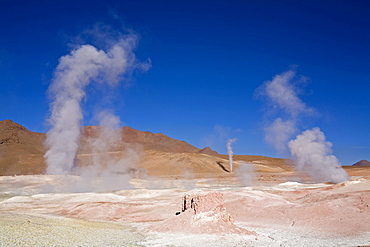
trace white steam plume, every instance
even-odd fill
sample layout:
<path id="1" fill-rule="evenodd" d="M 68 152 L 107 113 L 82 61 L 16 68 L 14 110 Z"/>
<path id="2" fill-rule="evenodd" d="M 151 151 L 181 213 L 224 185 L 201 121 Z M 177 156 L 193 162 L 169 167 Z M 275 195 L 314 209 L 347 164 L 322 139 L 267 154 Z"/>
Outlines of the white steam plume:
<path id="1" fill-rule="evenodd" d="M 230 172 L 234 171 L 233 170 L 233 153 L 231 145 L 233 143 L 237 140 L 235 139 L 229 139 L 227 142 L 227 147 L 228 151 L 229 161 Z"/>
<path id="2" fill-rule="evenodd" d="M 273 80 L 265 82 L 262 87 L 264 90 L 266 95 L 273 105 L 273 107 L 278 107 L 286 112 L 293 117 L 295 117 L 300 114 L 304 112 L 311 111 L 311 109 L 307 107 L 305 103 L 301 101 L 301 100 L 297 95 L 297 93 L 292 83 L 293 80 L 297 73 L 293 70 L 290 70 L 283 73 L 274 76 Z"/>
<path id="3" fill-rule="evenodd" d="M 120 119 L 107 109 L 95 115 L 99 122 L 99 126 L 97 126 L 92 136 L 85 137 L 83 149 L 85 153 L 85 159 L 88 165 L 81 166 L 74 168 L 73 173 L 79 175 L 81 179 L 79 184 L 71 183 L 68 189 L 72 191 L 81 190 L 105 191 L 110 190 L 125 189 L 130 187 L 129 181 L 132 176 L 139 176 L 145 172 L 136 166 L 141 157 L 142 151 L 139 146 L 126 146 L 122 141 L 122 129 L 119 128 L 120 124 Z M 124 149 L 121 145 L 125 145 Z"/>
<path id="4" fill-rule="evenodd" d="M 286 148 L 286 144 L 290 137 L 295 133 L 297 129 L 295 125 L 295 121 L 291 120 L 287 120 L 285 121 L 280 118 L 276 118 L 274 122 L 269 125 L 265 127 L 264 132 L 265 130 L 265 140 L 269 143 L 273 145 L 278 152 L 283 152 Z"/>
<path id="5" fill-rule="evenodd" d="M 45 155 L 47 166 L 47 174 L 69 174 L 75 165 L 75 161 L 76 155 L 79 145 L 81 130 L 81 122 L 83 118 L 81 107 L 81 102 L 85 95 L 85 89 L 91 82 L 95 81 L 103 83 L 114 84 L 118 83 L 123 75 L 130 72 L 137 67 L 143 68 L 142 64 L 138 63 L 133 52 L 137 39 L 135 35 L 130 34 L 126 36 L 121 37 L 113 43 L 110 46 L 106 51 L 98 49 L 91 45 L 82 45 L 75 49 L 68 55 L 61 57 L 55 72 L 52 84 L 49 89 L 50 94 L 53 101 L 50 106 L 51 110 L 51 115 L 49 121 L 51 127 L 47 134 L 45 145 L 49 148 Z"/>
<path id="6" fill-rule="evenodd" d="M 258 90 L 259 93 L 266 96 L 273 108 L 278 108 L 284 117 L 285 115 L 285 121 L 282 117 L 277 118 L 265 128 L 265 137 L 266 141 L 274 146 L 277 150 L 281 152 L 285 150 L 288 141 L 298 129 L 297 124 L 299 117 L 303 114 L 312 114 L 315 110 L 309 107 L 297 96 L 297 91 L 293 83 L 296 74 L 294 70 L 288 71 L 277 75 L 270 81 L 265 82 Z M 295 139 L 288 143 L 291 155 L 295 162 L 297 170 L 301 172 L 308 172 L 316 182 L 331 182 L 336 183 L 348 180 L 348 175 L 342 168 L 337 158 L 331 154 L 331 143 L 325 141 L 325 137 L 318 127 L 313 129 L 305 131 Z"/>
<path id="7" fill-rule="evenodd" d="M 266 97 L 273 109 L 279 109 L 283 112 L 286 119 L 279 117 L 265 127 L 265 140 L 274 146 L 278 151 L 283 152 L 286 148 L 286 144 L 288 141 L 297 130 L 297 119 L 300 114 L 314 112 L 313 108 L 307 107 L 305 103 L 298 97 L 296 88 L 293 84 L 293 81 L 296 76 L 295 70 L 289 70 L 285 72 L 274 76 L 271 81 L 267 81 L 257 89 L 257 93 Z"/>
<path id="8" fill-rule="evenodd" d="M 304 172 L 308 172 L 315 182 L 325 182 L 340 183 L 349 180 L 348 174 L 346 172 L 341 166 L 339 160 L 332 154 L 332 144 L 326 141 L 324 133 L 318 128 L 314 128 L 311 130 L 307 130 L 298 135 L 295 140 L 291 140 L 288 145 L 298 171 Z"/>
<path id="9" fill-rule="evenodd" d="M 235 170 L 235 174 L 238 176 L 241 181 L 243 186 L 250 186 L 253 184 L 254 176 L 254 164 L 250 162 L 244 163 L 246 162 L 242 162 L 239 167 Z"/>

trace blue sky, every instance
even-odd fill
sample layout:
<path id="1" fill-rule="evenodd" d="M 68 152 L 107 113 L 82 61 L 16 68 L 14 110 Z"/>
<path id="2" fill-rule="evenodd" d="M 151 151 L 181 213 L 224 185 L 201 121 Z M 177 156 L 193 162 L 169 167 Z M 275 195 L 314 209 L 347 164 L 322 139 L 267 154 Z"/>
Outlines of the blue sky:
<path id="1" fill-rule="evenodd" d="M 226 153 L 226 139 L 237 138 L 233 146 L 235 154 L 248 154 L 278 157 L 288 157 L 288 153 L 279 153 L 264 140 L 264 127 L 274 116 L 267 108 L 266 99 L 256 96 L 256 89 L 266 81 L 294 67 L 297 75 L 308 78 L 297 87 L 299 97 L 307 106 L 315 109 L 316 114 L 300 118 L 297 134 L 307 129 L 319 127 L 333 145 L 334 153 L 343 164 L 352 164 L 362 159 L 370 160 L 370 35 L 370 1 L 268 1 L 264 0 L 258 1 L 125 1 L 121 0 L 93 1 L 29 1 L 3 0 L 0 9 L 0 120 L 10 119 L 35 132 L 47 132 L 45 121 L 48 115 L 49 103 L 46 92 L 60 57 L 69 53 L 75 38 L 98 23 L 103 23 L 117 30 L 128 28 L 133 30 L 141 37 L 135 53 L 141 61 L 152 60 L 152 67 L 147 73 L 135 73 L 128 86 L 115 87 L 111 106 L 124 124 L 137 129 L 164 134 L 202 148 L 209 145 L 220 153 Z M 85 125 L 95 124 L 91 116 L 99 95 L 98 90 L 92 85 L 84 102 Z"/>

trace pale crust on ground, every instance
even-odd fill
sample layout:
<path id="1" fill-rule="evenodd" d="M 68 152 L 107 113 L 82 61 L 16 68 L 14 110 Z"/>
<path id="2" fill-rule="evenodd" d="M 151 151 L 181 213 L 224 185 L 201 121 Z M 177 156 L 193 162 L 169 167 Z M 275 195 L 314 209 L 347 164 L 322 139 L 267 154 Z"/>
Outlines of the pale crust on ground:
<path id="1" fill-rule="evenodd" d="M 80 237 L 71 245 L 94 246 L 146 245 L 142 241 L 151 246 L 162 246 L 167 244 L 164 240 L 176 236 L 175 246 L 192 246 L 191 238 L 200 240 L 192 245 L 220 246 L 231 245 L 240 246 L 253 245 L 262 246 L 292 243 L 291 247 L 299 245 L 301 239 L 314 245 L 336 246 L 338 238 L 345 245 L 370 245 L 370 167 L 343 167 L 351 177 L 351 181 L 339 184 L 312 184 L 309 177 L 297 173 L 289 160 L 249 155 L 234 155 L 234 170 L 230 171 L 227 155 L 216 154 L 210 149 L 200 150 L 186 143 L 169 138 L 164 135 L 138 131 L 127 127 L 121 131 L 126 134 L 126 142 L 122 143 L 105 153 L 93 153 L 84 143 L 87 138 L 93 138 L 96 133 L 96 127 L 86 127 L 81 147 L 77 156 L 79 167 L 90 167 L 92 158 L 100 158 L 118 163 L 123 160 L 129 164 L 124 166 L 125 170 L 113 173 L 106 177 L 67 176 L 49 175 L 0 176 L 0 246 L 63 245 L 63 238 L 72 239 L 73 230 L 81 226 L 79 234 L 89 236 L 95 241 L 89 242 Z M 0 122 L 0 137 L 3 142 L 0 146 L 0 175 L 29 174 L 42 174 L 45 169 L 43 154 L 45 150 L 43 146 L 44 134 L 31 132 L 9 120 Z M 216 192 L 223 197 L 222 208 L 233 220 L 211 222 L 215 214 L 194 225 L 194 214 L 187 212 L 176 215 L 182 208 L 182 199 L 187 194 L 196 194 L 200 192 Z M 248 163 L 251 169 L 247 171 L 239 171 L 243 163 Z M 56 239 L 46 234 L 49 230 L 55 230 Z M 188 243 L 182 241 L 185 233 L 189 234 Z M 65 225 L 65 221 L 71 222 L 72 229 Z M 223 237 L 229 234 L 234 234 L 233 238 Z M 205 239 L 216 239 L 216 244 Z M 101 166 L 105 169 L 108 163 Z"/>

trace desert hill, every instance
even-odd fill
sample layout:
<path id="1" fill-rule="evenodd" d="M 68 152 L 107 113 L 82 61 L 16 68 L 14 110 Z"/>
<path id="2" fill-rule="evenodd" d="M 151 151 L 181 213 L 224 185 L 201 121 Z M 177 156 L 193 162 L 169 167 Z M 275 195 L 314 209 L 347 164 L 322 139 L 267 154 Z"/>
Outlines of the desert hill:
<path id="1" fill-rule="evenodd" d="M 366 166 L 370 167 L 370 162 L 366 160 L 362 160 L 358 162 L 357 162 L 351 166 Z"/>
<path id="2" fill-rule="evenodd" d="M 184 141 L 180 141 L 169 137 L 161 133 L 156 134 L 148 131 L 140 131 L 127 126 L 123 126 L 118 132 L 120 133 L 122 141 L 129 144 L 140 144 L 146 150 L 154 150 L 166 152 L 185 153 L 196 153 L 201 151 L 201 150 L 189 144 Z M 94 138 L 98 137 L 101 130 L 101 126 L 85 126 L 83 129 L 83 137 L 90 137 Z"/>
<path id="3" fill-rule="evenodd" d="M 0 121 L 0 144 L 10 145 L 11 144 L 28 145 L 32 145 L 34 146 L 40 144 L 44 139 L 44 134 L 40 133 L 32 132 L 28 130 L 24 127 L 10 120 L 2 120 L 4 121 Z"/>
<path id="4" fill-rule="evenodd" d="M 125 160 L 125 162 L 129 162 L 131 167 L 136 165 L 146 171 L 148 175 L 160 176 L 185 175 L 190 173 L 195 174 L 218 173 L 226 176 L 233 175 L 228 172 L 229 167 L 227 155 L 221 155 L 208 147 L 201 149 L 195 147 L 185 142 L 174 139 L 162 134 L 155 134 L 148 131 L 140 131 L 126 126 L 118 130 L 118 143 L 99 153 L 89 148 L 90 142 L 97 139 L 102 130 L 101 126 L 87 126 L 83 128 L 80 149 L 77 156 L 80 165 L 89 165 L 91 161 L 100 155 L 102 159 Z M 46 137 L 45 133 L 36 133 L 28 130 L 22 126 L 9 120 L 0 121 L 0 175 L 43 174 L 46 168 L 46 164 L 43 157 L 46 151 L 43 143 Z M 290 171 L 292 168 L 286 165 L 284 159 L 272 158 L 261 156 L 239 155 L 235 155 L 234 158 L 235 163 L 233 168 L 237 169 L 240 164 L 239 161 L 256 163 L 257 171 L 274 172 Z"/>
<path id="5" fill-rule="evenodd" d="M 45 138 L 45 134 L 32 132 L 20 125 L 9 120 L 0 121 L 0 175 L 29 174 L 41 174 L 45 169 L 45 164 L 43 156 L 46 150 L 43 145 L 43 142 Z"/>
<path id="6" fill-rule="evenodd" d="M 207 146 L 208 147 L 202 148 L 204 149 L 199 150 L 199 153 L 211 155 L 220 155 L 215 151 L 211 149 L 211 148 Z"/>

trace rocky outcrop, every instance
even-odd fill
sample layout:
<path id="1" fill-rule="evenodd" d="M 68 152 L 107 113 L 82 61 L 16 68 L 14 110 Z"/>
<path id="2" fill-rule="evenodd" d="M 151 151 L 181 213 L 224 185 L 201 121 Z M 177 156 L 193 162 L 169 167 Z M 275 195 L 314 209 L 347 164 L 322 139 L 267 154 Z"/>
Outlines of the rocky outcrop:
<path id="1" fill-rule="evenodd" d="M 196 221 L 202 220 L 209 221 L 220 221 L 229 222 L 233 223 L 233 219 L 231 215 L 226 212 L 226 208 L 224 206 L 224 201 L 223 194 L 219 192 L 212 191 L 212 192 L 201 193 L 194 195 L 187 194 L 183 198 L 183 203 L 182 212 L 190 211 L 194 215 L 193 220 Z"/>
<path id="2" fill-rule="evenodd" d="M 179 232 L 193 234 L 227 234 L 231 233 L 242 234 L 255 234 L 255 233 L 239 227 L 234 224 L 234 219 L 226 210 L 224 203 L 224 198 L 222 192 L 212 191 L 208 191 L 192 194 L 188 194 L 183 197 L 182 202 L 182 208 L 181 212 L 177 212 L 176 215 L 169 219 L 159 223 L 150 229 L 159 232 Z"/>

